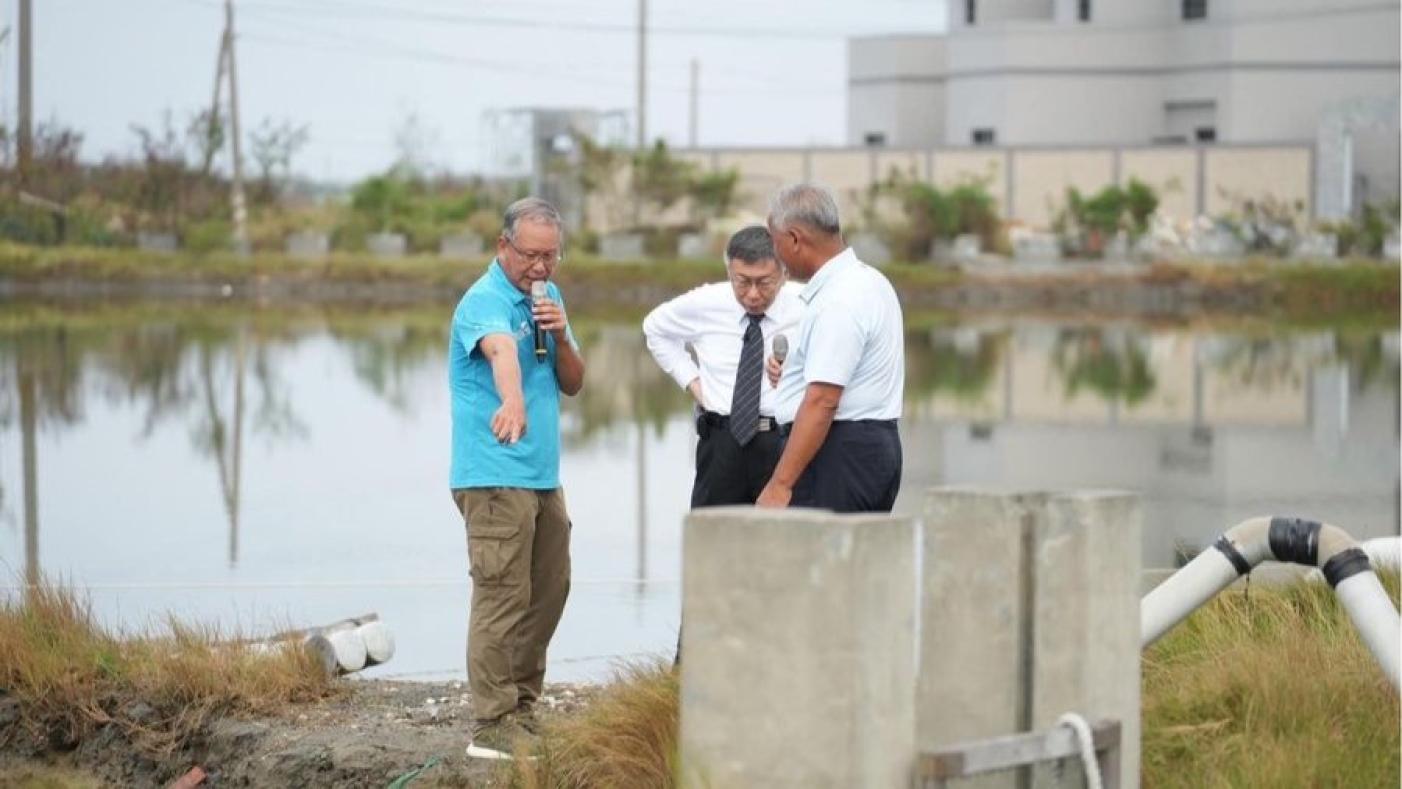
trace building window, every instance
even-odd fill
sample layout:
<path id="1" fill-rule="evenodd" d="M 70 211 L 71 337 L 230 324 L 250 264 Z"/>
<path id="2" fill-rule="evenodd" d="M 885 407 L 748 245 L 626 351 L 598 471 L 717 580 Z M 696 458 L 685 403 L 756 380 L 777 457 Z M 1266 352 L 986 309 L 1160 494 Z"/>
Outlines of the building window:
<path id="1" fill-rule="evenodd" d="M 965 0 L 965 20 L 966 24 L 971 26 L 975 24 L 976 20 L 976 0 Z"/>
<path id="2" fill-rule="evenodd" d="M 974 145 L 993 145 L 996 141 L 996 137 L 995 130 L 990 128 L 977 128 L 972 131 L 972 141 Z"/>
<path id="3" fill-rule="evenodd" d="M 1091 0 L 1079 0 L 1078 5 L 1078 19 L 1082 22 L 1089 22 L 1091 19 Z"/>
<path id="4" fill-rule="evenodd" d="M 884 132 L 866 132 L 863 138 L 865 146 L 870 147 L 883 147 L 886 143 L 886 136 Z"/>
<path id="5" fill-rule="evenodd" d="M 1216 132 L 1215 127 L 1197 127 L 1195 130 L 1195 140 L 1200 143 L 1211 143 L 1216 141 Z"/>
<path id="6" fill-rule="evenodd" d="M 1182 16 L 1184 20 L 1195 20 L 1207 18 L 1207 0 L 1183 0 L 1182 9 Z"/>

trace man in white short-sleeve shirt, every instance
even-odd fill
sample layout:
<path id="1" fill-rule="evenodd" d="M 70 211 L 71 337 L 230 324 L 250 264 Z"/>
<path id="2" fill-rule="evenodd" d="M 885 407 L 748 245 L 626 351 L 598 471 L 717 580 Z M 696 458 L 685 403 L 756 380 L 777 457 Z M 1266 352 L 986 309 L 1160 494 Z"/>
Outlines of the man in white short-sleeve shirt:
<path id="1" fill-rule="evenodd" d="M 903 316 L 896 294 L 884 274 L 860 261 L 842 239 L 836 202 L 828 191 L 812 184 L 786 187 L 776 196 L 768 219 L 777 257 L 795 278 L 808 280 L 799 297 L 807 304 L 779 382 L 775 410 L 785 445 L 779 463 L 757 503 L 764 507 L 805 506 L 844 512 L 890 512 L 900 487 L 902 460 L 898 423 L 901 414 L 904 379 Z"/>

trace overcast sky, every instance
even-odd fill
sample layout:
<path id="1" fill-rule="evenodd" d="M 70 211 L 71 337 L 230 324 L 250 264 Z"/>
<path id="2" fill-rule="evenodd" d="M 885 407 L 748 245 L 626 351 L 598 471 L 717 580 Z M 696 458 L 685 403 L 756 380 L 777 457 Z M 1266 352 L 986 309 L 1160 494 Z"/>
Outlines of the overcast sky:
<path id="1" fill-rule="evenodd" d="M 319 179 L 349 180 L 382 170 L 396 158 L 395 135 L 410 115 L 417 115 L 431 162 L 461 173 L 480 167 L 484 154 L 482 112 L 498 107 L 571 106 L 632 110 L 635 102 L 637 0 L 236 0 L 238 76 L 245 133 L 265 117 L 308 125 L 310 140 L 294 164 L 295 171 Z M 682 146 L 687 141 L 689 61 L 696 57 L 701 63 L 699 132 L 701 145 L 843 144 L 845 139 L 846 36 L 870 33 L 941 31 L 945 0 L 649 0 L 649 134 Z M 86 136 L 83 151 L 88 160 L 135 150 L 131 124 L 156 125 L 168 109 L 180 123 L 210 102 L 223 10 L 222 0 L 35 0 L 35 115 L 76 127 Z M 12 126 L 15 116 L 16 41 L 13 29 L 0 48 L 1 121 Z M 18 0 L 0 0 L 0 29 L 17 23 Z"/>

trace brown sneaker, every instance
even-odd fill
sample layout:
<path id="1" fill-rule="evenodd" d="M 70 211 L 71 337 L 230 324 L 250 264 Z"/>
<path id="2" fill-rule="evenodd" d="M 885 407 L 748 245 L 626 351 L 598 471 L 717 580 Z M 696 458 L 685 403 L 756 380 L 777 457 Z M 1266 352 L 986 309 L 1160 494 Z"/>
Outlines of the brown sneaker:
<path id="1" fill-rule="evenodd" d="M 538 736 L 541 732 L 541 725 L 534 711 L 534 704 L 523 700 L 518 705 L 514 712 L 509 715 L 525 730 L 531 734 Z"/>
<path id="2" fill-rule="evenodd" d="M 529 731 L 515 720 L 513 715 L 509 714 L 494 720 L 474 722 L 471 742 L 465 751 L 468 757 L 493 760 L 512 760 L 517 748 L 533 749 L 537 738 Z"/>

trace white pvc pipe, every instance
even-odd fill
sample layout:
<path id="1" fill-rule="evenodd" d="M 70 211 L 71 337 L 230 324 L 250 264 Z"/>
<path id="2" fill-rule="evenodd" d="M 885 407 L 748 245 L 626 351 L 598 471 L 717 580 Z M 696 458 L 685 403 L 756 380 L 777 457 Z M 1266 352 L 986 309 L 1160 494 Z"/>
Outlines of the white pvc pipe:
<path id="1" fill-rule="evenodd" d="M 1349 577 L 1340 582 L 1335 589 L 1341 603 L 1358 630 L 1363 641 L 1396 688 L 1402 688 L 1402 620 L 1374 572 L 1362 572 Z"/>
<path id="2" fill-rule="evenodd" d="M 355 629 L 349 628 L 330 632 L 326 636 L 334 649 L 336 663 L 342 672 L 348 673 L 358 671 L 365 667 L 367 655 L 365 642 L 361 638 Z"/>
<path id="3" fill-rule="evenodd" d="M 326 636 L 319 634 L 310 634 L 302 642 L 303 648 L 317 659 L 325 673 L 329 676 L 335 676 L 337 668 L 336 648 Z"/>
<path id="4" fill-rule="evenodd" d="M 1240 574 L 1227 557 L 1214 547 L 1200 553 L 1186 565 L 1148 593 L 1141 602 L 1141 646 L 1148 647 L 1199 607 L 1239 578 Z"/>
<path id="5" fill-rule="evenodd" d="M 378 665 L 386 662 L 393 657 L 395 649 L 394 639 L 388 628 L 381 621 L 371 621 L 357 627 L 356 631 L 365 645 L 367 656 L 367 665 Z"/>
<path id="6" fill-rule="evenodd" d="M 1368 539 L 1360 545 L 1367 555 L 1374 570 L 1381 569 L 1397 570 L 1402 569 L 1402 537 L 1392 536 Z"/>
<path id="7" fill-rule="evenodd" d="M 1225 533 L 1222 540 L 1232 549 L 1226 552 L 1216 545 L 1204 551 L 1144 597 L 1141 603 L 1141 645 L 1147 647 L 1222 590 L 1263 561 L 1276 559 L 1271 542 L 1271 518 L 1253 518 L 1234 526 Z M 1369 564 L 1369 569 L 1359 571 L 1339 581 L 1336 591 L 1345 610 L 1371 652 L 1395 688 L 1402 688 L 1402 620 Z M 1313 544 L 1308 554 L 1321 569 L 1334 557 L 1359 546 L 1347 533 L 1331 525 L 1319 524 L 1312 534 Z M 1283 537 L 1285 558 L 1299 561 L 1303 551 L 1290 547 L 1291 537 Z M 1239 560 L 1235 562 L 1227 554 L 1234 552 Z M 1385 546 L 1374 546 L 1381 553 L 1387 550 Z"/>

